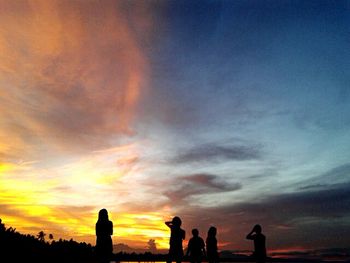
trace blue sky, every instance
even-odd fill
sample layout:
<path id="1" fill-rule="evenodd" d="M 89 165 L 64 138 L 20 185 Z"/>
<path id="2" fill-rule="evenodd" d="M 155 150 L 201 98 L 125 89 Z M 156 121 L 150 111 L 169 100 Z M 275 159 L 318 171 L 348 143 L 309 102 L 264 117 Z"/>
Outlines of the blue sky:
<path id="1" fill-rule="evenodd" d="M 177 156 L 165 165 L 160 176 L 179 177 L 173 184 L 175 189 L 170 196 L 175 201 L 202 208 L 233 205 L 242 202 L 261 202 L 261 210 L 270 199 L 276 200 L 276 214 L 280 208 L 277 199 L 293 197 L 300 210 L 290 212 L 289 219 L 280 221 L 300 234 L 308 228 L 312 228 L 311 233 L 319 228 L 329 229 L 340 220 L 339 231 L 327 234 L 332 245 L 346 246 L 345 227 L 348 223 L 349 215 L 345 211 L 333 213 L 327 210 L 314 216 L 313 211 L 303 214 L 303 209 L 309 210 L 303 200 L 304 196 L 312 203 L 313 195 L 327 195 L 327 191 L 339 187 L 339 193 L 346 191 L 350 178 L 348 169 L 350 109 L 348 88 L 349 52 L 347 48 L 349 39 L 349 27 L 348 2 L 261 1 L 170 1 L 159 27 L 156 46 L 149 49 L 153 71 L 151 79 L 152 92 L 146 103 L 146 111 L 149 115 L 148 123 L 140 123 L 153 136 L 155 141 L 164 139 L 160 151 Z M 210 189 L 193 190 L 186 187 L 189 174 L 195 182 L 206 182 Z M 344 207 L 348 206 L 348 200 L 334 195 L 334 205 L 344 202 Z M 269 228 L 277 227 L 272 220 Z M 312 223 L 301 223 L 307 221 L 312 217 Z M 318 246 L 327 246 L 326 241 Z M 315 235 L 314 242 L 320 238 Z M 250 220 L 254 221 L 254 212 Z M 214 181 L 219 185 L 211 185 Z M 319 203 L 313 205 L 322 207 Z M 246 223 L 243 219 L 240 224 Z"/>

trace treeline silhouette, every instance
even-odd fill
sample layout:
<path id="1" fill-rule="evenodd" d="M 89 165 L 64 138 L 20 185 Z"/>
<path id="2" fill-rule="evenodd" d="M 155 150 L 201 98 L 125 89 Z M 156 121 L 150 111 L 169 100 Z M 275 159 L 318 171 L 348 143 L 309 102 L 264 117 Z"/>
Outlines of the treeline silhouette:
<path id="1" fill-rule="evenodd" d="M 59 263 L 94 263 L 99 262 L 95 252 L 95 247 L 90 244 L 83 242 L 77 242 L 72 239 L 68 240 L 60 239 L 56 241 L 50 233 L 48 236 L 49 242 L 45 238 L 47 235 L 41 230 L 36 236 L 28 234 L 21 234 L 14 228 L 5 226 L 0 218 L 0 262 L 20 262 Z M 120 261 L 131 262 L 164 262 L 168 260 L 168 254 L 154 254 L 150 252 L 138 253 L 130 253 L 120 252 L 112 255 L 111 261 L 120 262 Z M 221 251 L 219 258 L 221 262 L 250 262 L 254 261 L 254 257 L 238 254 L 234 254 L 229 251 Z M 287 259 L 269 258 L 269 262 L 291 262 Z M 189 262 L 191 258 L 185 255 L 182 259 L 182 262 Z M 303 259 L 302 262 L 315 262 L 317 261 Z M 203 257 L 203 261 L 208 261 L 207 257 Z"/>
<path id="2" fill-rule="evenodd" d="M 46 241 L 45 238 L 46 234 L 42 231 L 39 232 L 37 236 L 19 233 L 16 229 L 11 227 L 7 228 L 5 227 L 0 218 L 0 262 L 68 262 L 96 262 L 93 247 L 93 246 L 84 242 L 77 242 L 72 239 L 68 240 L 60 239 L 58 241 L 54 240 L 52 235 L 48 235 L 51 241 Z"/>
<path id="3" fill-rule="evenodd" d="M 98 262 L 95 251 L 95 247 L 84 242 L 77 242 L 72 239 L 68 240 L 61 239 L 55 240 L 51 234 L 47 235 L 41 230 L 36 236 L 28 234 L 22 234 L 13 227 L 5 227 L 0 218 L 0 262 L 37 262 L 54 263 L 58 262 L 79 263 L 93 263 Z M 161 261 L 165 262 L 168 258 L 168 254 L 154 254 L 150 252 L 138 253 L 130 253 L 120 252 L 112 255 L 111 260 L 118 262 L 122 261 L 131 262 L 157 262 Z M 238 255 L 233 258 L 221 258 L 225 261 L 251 261 L 251 258 L 243 255 Z M 183 262 L 190 261 L 188 256 L 183 256 Z M 48 236 L 48 240 L 46 240 L 45 236 Z"/>

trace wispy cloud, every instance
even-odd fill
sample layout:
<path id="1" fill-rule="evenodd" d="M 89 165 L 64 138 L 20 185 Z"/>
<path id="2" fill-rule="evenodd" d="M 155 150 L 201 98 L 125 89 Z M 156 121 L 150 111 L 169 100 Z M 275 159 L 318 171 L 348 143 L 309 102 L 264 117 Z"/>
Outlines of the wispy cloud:
<path id="1" fill-rule="evenodd" d="M 297 184 L 298 189 L 302 190 L 306 190 L 314 188 L 317 189 L 323 189 L 323 190 L 331 188 L 335 188 L 339 187 L 340 184 L 348 183 L 348 179 L 350 176 L 350 164 L 346 163 L 332 168 L 329 170 L 319 175 L 304 180 L 300 183 Z"/>
<path id="2" fill-rule="evenodd" d="M 2 120 L 0 138 L 8 138 L 9 144 L 2 140 L 1 153 L 9 152 L 13 155 L 34 155 L 33 147 L 37 147 L 41 151 L 49 151 L 51 147 L 57 151 L 67 149 L 71 151 L 88 148 L 92 149 L 97 146 L 107 145 L 112 135 L 124 134 L 129 135 L 134 133 L 133 124 L 139 99 L 146 89 L 148 66 L 148 62 L 139 43 L 140 39 L 146 41 L 152 34 L 151 28 L 152 20 L 151 15 L 146 12 L 147 5 L 142 3 L 133 3 L 128 6 L 116 1 L 106 1 L 102 4 L 92 1 L 82 4 L 81 2 L 39 1 L 18 2 L 4 1 L 2 5 L 0 17 L 1 28 L 0 43 L 1 92 L 0 115 Z M 135 24 L 143 24 L 142 39 L 134 29 Z M 134 15 L 128 15 L 120 10 L 132 7 Z"/>
<path id="3" fill-rule="evenodd" d="M 214 143 L 209 143 L 205 144 L 199 145 L 189 149 L 184 150 L 171 160 L 175 163 L 206 162 L 215 162 L 236 160 L 237 161 L 252 160 L 261 159 L 261 151 L 260 147 L 256 146 L 244 145 L 236 145 L 226 144 L 226 145 Z"/>
<path id="4" fill-rule="evenodd" d="M 269 253 L 272 257 L 287 258 L 296 258 L 320 260 L 328 260 L 345 261 L 349 259 L 350 259 L 350 250 L 347 248 L 338 248 L 332 247 L 334 248 L 316 249 L 291 248 L 287 249 L 273 250 Z"/>
<path id="5" fill-rule="evenodd" d="M 241 189 L 242 185 L 239 183 L 230 183 L 226 182 L 220 177 L 216 175 L 210 174 L 195 174 L 183 176 L 176 177 L 172 179 L 167 182 L 168 187 L 166 187 L 166 191 L 163 192 L 164 195 L 169 198 L 171 202 L 175 205 L 181 205 L 188 198 L 195 195 L 225 192 L 234 191 Z"/>

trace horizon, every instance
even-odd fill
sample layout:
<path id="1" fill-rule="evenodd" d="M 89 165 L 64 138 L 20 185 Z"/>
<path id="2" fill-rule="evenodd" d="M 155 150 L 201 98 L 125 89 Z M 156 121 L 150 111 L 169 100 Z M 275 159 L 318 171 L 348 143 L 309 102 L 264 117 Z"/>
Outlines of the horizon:
<path id="1" fill-rule="evenodd" d="M 350 248 L 331 248 L 311 250 L 306 250 L 297 246 L 293 250 L 289 249 L 275 250 L 268 250 L 267 257 L 274 260 L 298 260 L 292 262 L 299 262 L 320 260 L 323 262 L 342 262 L 350 259 Z M 93 257 L 94 245 L 89 243 L 76 243 L 76 241 L 72 239 L 56 239 L 50 234 L 48 235 L 41 230 L 36 236 L 34 235 L 28 236 L 27 234 L 23 234 L 14 229 L 10 226 L 6 226 L 0 219 L 0 232 L 5 231 L 0 237 L 3 238 L 2 243 L 6 240 L 11 241 L 11 235 L 13 239 L 12 242 L 16 240 L 18 241 L 18 234 L 22 235 L 22 242 L 27 238 L 27 246 L 31 243 L 31 245 L 40 243 L 43 245 L 51 246 L 62 249 L 64 246 L 73 248 L 77 244 L 81 245 L 80 247 L 85 250 L 84 256 L 86 260 L 88 256 Z M 114 244 L 113 247 L 113 252 L 118 262 L 131 262 L 135 261 L 142 262 L 162 262 L 168 254 L 168 249 L 158 249 L 156 246 L 155 240 L 149 240 L 146 247 L 138 248 L 134 248 L 122 243 Z M 236 262 L 240 260 L 245 260 L 252 257 L 254 251 L 250 250 L 218 250 L 220 259 L 226 262 Z M 189 258 L 185 258 L 182 260 L 186 263 Z M 150 258 L 149 255 L 153 255 L 157 257 Z M 14 249 L 10 245 L 9 249 Z M 44 238 L 49 235 L 48 239 Z M 56 245 L 61 242 L 61 245 Z M 186 252 L 187 248 L 183 250 Z M 140 257 L 134 257 L 138 255 Z"/>
<path id="2" fill-rule="evenodd" d="M 255 224 L 260 223 L 266 236 L 268 251 L 315 251 L 319 249 L 350 248 L 350 125 L 349 52 L 350 1 L 194 1 L 44 1 L 20 1 L 0 0 L 0 217 L 6 225 L 12 226 L 22 233 L 35 234 L 42 230 L 56 237 L 95 244 L 95 226 L 99 209 L 106 208 L 114 225 L 113 244 L 126 244 L 131 247 L 142 248 L 153 238 L 158 249 L 168 249 L 170 232 L 165 222 L 176 216 L 181 217 L 186 234 L 185 246 L 191 235 L 191 229 L 197 228 L 204 239 L 210 226 L 217 226 L 219 250 L 252 250 L 253 244 L 245 238 Z"/>

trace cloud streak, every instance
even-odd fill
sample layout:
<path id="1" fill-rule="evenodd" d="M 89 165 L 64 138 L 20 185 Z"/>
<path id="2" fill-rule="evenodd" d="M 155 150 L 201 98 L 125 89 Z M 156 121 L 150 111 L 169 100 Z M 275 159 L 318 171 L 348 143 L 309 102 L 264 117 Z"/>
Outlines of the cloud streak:
<path id="1" fill-rule="evenodd" d="M 11 141 L 15 146 L 5 145 L 4 149 L 9 149 L 12 154 L 18 153 L 17 145 L 37 145 L 43 142 L 57 149 L 87 147 L 93 147 L 107 142 L 112 134 L 134 134 L 133 123 L 140 96 L 146 89 L 148 62 L 139 43 L 139 37 L 133 29 L 134 24 L 152 24 L 151 16 L 145 12 L 146 4 L 134 3 L 130 6 L 123 6 L 122 2 L 106 1 L 102 4 L 91 1 L 87 3 L 64 1 L 39 1 L 17 2 L 5 1 L 2 5 L 0 22 L 3 27 L 0 34 L 1 78 L 1 98 L 0 109 L 2 122 L 1 129 L 2 136 L 11 136 Z M 149 40 L 152 33 L 150 27 L 144 26 L 143 40 Z M 121 9 L 134 8 L 137 15 L 127 16 Z"/>
<path id="2" fill-rule="evenodd" d="M 240 190 L 243 186 L 239 183 L 230 183 L 226 182 L 216 175 L 210 174 L 200 173 L 202 174 L 191 174 L 193 175 L 180 176 L 168 181 L 167 184 L 174 187 L 166 187 L 167 189 L 162 193 L 167 197 L 173 205 L 181 205 L 185 203 L 186 199 L 193 196 L 202 194 L 219 193 Z"/>
<path id="3" fill-rule="evenodd" d="M 177 163 L 179 164 L 183 163 L 202 162 L 211 162 L 232 161 L 236 161 L 255 160 L 261 158 L 261 152 L 260 148 L 256 146 L 236 145 L 224 145 L 213 143 L 209 143 L 200 145 L 194 147 L 183 151 L 171 160 L 173 163 Z"/>

